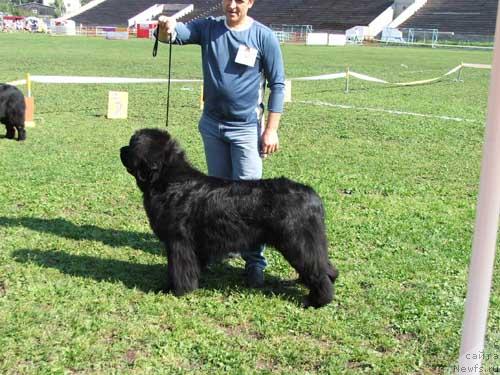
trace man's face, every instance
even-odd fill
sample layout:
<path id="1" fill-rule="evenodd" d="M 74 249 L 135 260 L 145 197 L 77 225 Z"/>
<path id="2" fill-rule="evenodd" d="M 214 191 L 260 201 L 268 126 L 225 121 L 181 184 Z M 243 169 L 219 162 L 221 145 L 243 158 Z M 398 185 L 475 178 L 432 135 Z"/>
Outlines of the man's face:
<path id="1" fill-rule="evenodd" d="M 243 25 L 249 9 L 253 6 L 254 0 L 223 0 L 223 10 L 225 14 L 228 25 L 232 27 L 239 26 Z"/>

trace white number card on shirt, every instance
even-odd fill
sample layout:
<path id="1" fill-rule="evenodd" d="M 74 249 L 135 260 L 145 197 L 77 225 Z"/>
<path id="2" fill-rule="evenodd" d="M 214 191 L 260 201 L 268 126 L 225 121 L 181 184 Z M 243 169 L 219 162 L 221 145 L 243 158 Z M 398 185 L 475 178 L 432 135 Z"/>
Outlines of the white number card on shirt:
<path id="1" fill-rule="evenodd" d="M 235 61 L 237 63 L 252 67 L 254 67 L 257 55 L 257 50 L 253 48 L 249 47 L 245 45 L 240 45 Z"/>

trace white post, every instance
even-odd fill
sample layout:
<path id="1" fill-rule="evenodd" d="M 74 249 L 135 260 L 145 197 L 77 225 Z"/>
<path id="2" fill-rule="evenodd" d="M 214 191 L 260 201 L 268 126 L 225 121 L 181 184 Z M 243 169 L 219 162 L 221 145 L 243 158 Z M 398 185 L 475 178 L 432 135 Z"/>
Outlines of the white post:
<path id="1" fill-rule="evenodd" d="M 478 200 L 471 263 L 470 263 L 467 295 L 463 325 L 458 372 L 465 373 L 479 373 L 482 362 L 488 314 L 489 300 L 494 265 L 500 205 L 500 107 L 497 103 L 500 98 L 500 7 L 498 7 L 492 71 L 489 92 L 488 111 Z"/>

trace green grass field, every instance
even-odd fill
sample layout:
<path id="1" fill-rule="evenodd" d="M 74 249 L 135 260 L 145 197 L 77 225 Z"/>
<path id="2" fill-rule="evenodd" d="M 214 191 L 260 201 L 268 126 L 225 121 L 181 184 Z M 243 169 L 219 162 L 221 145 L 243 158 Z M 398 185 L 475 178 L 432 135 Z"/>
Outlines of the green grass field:
<path id="1" fill-rule="evenodd" d="M 166 274 L 164 250 L 149 228 L 137 187 L 120 163 L 119 149 L 141 127 L 165 127 L 166 84 L 107 85 L 33 84 L 36 127 L 28 129 L 28 141 L 20 143 L 0 137 L 0 374 L 82 373 L 241 374 L 264 373 L 291 374 L 437 374 L 451 372 L 458 355 L 478 189 L 490 70 L 464 69 L 461 82 L 454 81 L 455 74 L 438 83 L 412 87 L 393 87 L 352 79 L 349 94 L 344 93 L 344 80 L 293 82 L 293 103 L 287 103 L 280 130 L 281 151 L 265 160 L 265 177 L 286 176 L 316 188 L 326 206 L 330 256 L 341 272 L 333 304 L 318 310 L 299 307 L 306 290 L 293 282 L 297 276 L 277 251 L 267 249 L 266 287 L 256 291 L 242 286 L 242 261 L 236 258 L 213 268 L 203 277 L 200 290 L 181 298 L 159 292 Z M 0 33 L 0 83 L 21 79 L 28 73 L 35 75 L 71 75 L 167 78 L 167 47 L 161 45 L 157 59 L 151 57 L 152 42 L 143 40 L 115 41 L 88 38 Z M 491 64 L 492 52 L 415 48 L 282 46 L 288 78 L 341 72 L 347 68 L 394 83 L 438 77 L 462 62 Z M 195 83 L 172 83 L 169 131 L 178 139 L 193 164 L 205 171 L 204 153 L 197 127 L 200 86 Z M 500 355 L 500 270 L 497 258 L 490 312 L 486 353 Z M 174 47 L 172 78 L 202 78 L 197 46 Z M 106 116 L 108 90 L 126 90 L 129 94 L 128 120 L 107 120 Z"/>

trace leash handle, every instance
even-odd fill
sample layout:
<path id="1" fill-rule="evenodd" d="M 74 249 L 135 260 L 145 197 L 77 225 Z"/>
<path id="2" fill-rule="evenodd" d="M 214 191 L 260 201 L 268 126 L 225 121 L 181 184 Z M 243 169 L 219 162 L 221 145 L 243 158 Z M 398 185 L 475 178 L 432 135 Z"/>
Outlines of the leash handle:
<path id="1" fill-rule="evenodd" d="M 153 47 L 152 56 L 155 57 L 157 56 L 158 44 L 158 37 L 159 31 L 159 27 L 158 25 L 154 33 L 155 39 L 154 45 Z"/>

